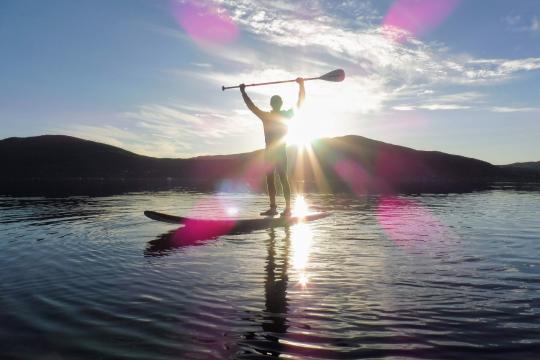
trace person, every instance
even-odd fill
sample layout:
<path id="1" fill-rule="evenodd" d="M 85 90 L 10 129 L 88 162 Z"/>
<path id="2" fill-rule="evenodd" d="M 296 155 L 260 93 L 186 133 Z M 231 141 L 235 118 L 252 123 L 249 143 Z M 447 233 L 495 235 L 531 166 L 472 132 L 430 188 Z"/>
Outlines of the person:
<path id="1" fill-rule="evenodd" d="M 283 102 L 279 95 L 272 96 L 270 100 L 271 110 L 270 112 L 263 111 L 254 104 L 245 91 L 245 83 L 239 86 L 244 101 L 247 107 L 262 121 L 263 125 L 265 140 L 265 160 L 267 171 L 266 176 L 267 186 L 270 203 L 270 209 L 259 213 L 264 216 L 273 216 L 277 214 L 275 178 L 275 173 L 278 173 L 283 190 L 283 194 L 285 199 L 285 208 L 280 216 L 290 216 L 291 212 L 291 198 L 290 187 L 287 175 L 287 158 L 285 137 L 286 137 L 288 128 L 287 121 L 294 116 L 294 110 L 290 109 L 286 111 L 281 110 Z M 303 104 L 305 97 L 304 78 L 297 78 L 296 81 L 299 85 L 299 94 L 296 108 L 300 108 Z"/>

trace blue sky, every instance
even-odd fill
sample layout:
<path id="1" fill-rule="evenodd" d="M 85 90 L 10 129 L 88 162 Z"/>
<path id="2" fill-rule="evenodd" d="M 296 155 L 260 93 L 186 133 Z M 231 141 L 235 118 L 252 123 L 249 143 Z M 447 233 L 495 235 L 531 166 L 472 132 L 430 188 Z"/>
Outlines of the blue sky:
<path id="1" fill-rule="evenodd" d="M 307 101 L 294 130 L 297 136 L 311 137 L 356 134 L 387 142 L 425 150 L 436 150 L 478 158 L 497 164 L 540 160 L 540 0 L 439 0 L 454 2 L 451 11 L 421 32 L 411 33 L 387 26 L 390 12 L 396 1 L 296 1 L 226 0 L 188 2 L 140 0 L 91 1 L 53 0 L 1 0 L 0 8 L 0 138 L 46 134 L 67 134 L 120 146 L 141 154 L 164 157 L 185 157 L 206 154 L 223 154 L 250 151 L 264 146 L 261 123 L 245 109 L 238 90 L 221 91 L 220 86 L 303 76 L 316 76 L 341 67 L 348 74 L 344 83 L 306 82 Z M 190 6 L 207 12 L 229 27 L 229 37 L 203 38 L 184 21 Z M 296 84 L 247 89 L 261 108 L 267 107 L 269 96 L 279 92 L 288 106 L 296 101 Z M 403 31 L 407 37 L 396 41 L 395 31 Z M 434 20 L 435 15 L 426 18 L 414 18 L 418 22 Z M 419 0 L 395 0 L 411 3 Z"/>

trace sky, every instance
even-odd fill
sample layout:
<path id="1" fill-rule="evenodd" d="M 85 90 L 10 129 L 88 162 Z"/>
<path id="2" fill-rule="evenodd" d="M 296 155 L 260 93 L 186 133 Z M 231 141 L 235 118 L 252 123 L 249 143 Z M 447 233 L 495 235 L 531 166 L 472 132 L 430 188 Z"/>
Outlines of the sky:
<path id="1" fill-rule="evenodd" d="M 264 147 L 262 124 L 246 108 L 237 89 L 222 91 L 220 86 L 316 76 L 341 67 L 348 74 L 343 82 L 306 81 L 306 101 L 291 126 L 291 144 L 316 138 L 353 134 L 422 150 L 434 150 L 481 159 L 496 164 L 540 160 L 540 0 L 373 0 L 341 1 L 319 0 L 291 1 L 235 0 L 195 1 L 145 0 L 0 0 L 0 138 L 49 134 L 65 134 L 115 145 L 140 154 L 161 157 L 180 157 L 245 152 Z M 287 108 L 297 101 L 298 85 L 292 83 L 246 89 L 258 106 L 269 111 L 269 96 L 280 93 Z"/>

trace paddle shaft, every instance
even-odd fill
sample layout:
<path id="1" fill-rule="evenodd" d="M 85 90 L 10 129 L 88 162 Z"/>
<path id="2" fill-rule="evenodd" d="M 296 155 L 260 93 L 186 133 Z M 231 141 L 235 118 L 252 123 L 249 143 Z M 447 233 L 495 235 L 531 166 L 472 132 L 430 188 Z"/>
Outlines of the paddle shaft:
<path id="1" fill-rule="evenodd" d="M 283 83 L 296 82 L 296 79 L 292 80 L 289 80 L 277 81 L 261 83 L 247 84 L 246 83 L 245 87 L 258 86 L 276 84 Z M 237 88 L 241 87 L 239 85 L 237 86 L 232 86 L 228 87 L 222 86 L 222 91 L 229 89 Z M 311 78 L 304 78 L 304 81 L 313 80 L 317 80 L 322 78 L 320 77 L 313 77 Z"/>

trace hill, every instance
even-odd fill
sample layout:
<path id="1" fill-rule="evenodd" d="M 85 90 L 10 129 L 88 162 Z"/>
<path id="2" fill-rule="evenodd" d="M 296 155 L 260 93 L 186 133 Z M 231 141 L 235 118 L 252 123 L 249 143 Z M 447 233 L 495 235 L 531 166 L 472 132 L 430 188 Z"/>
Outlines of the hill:
<path id="1" fill-rule="evenodd" d="M 540 171 L 540 161 L 535 161 L 537 162 L 521 162 L 504 165 L 505 168 L 519 168 L 524 169 L 535 170 Z"/>
<path id="2" fill-rule="evenodd" d="M 116 184 L 137 184 L 137 189 L 153 189 L 158 187 L 182 184 L 194 184 L 223 189 L 249 189 L 261 190 L 264 185 L 264 152 L 260 150 L 247 153 L 217 156 L 207 156 L 184 159 L 172 159 L 143 156 L 109 145 L 62 135 L 45 135 L 36 137 L 4 139 L 0 141 L 0 163 L 3 170 L 0 177 L 4 190 L 23 187 L 36 193 L 49 188 L 79 184 L 99 183 L 102 188 Z M 338 191 L 347 190 L 359 193 L 379 191 L 429 191 L 438 189 L 448 191 L 462 187 L 474 187 L 492 180 L 516 176 L 513 172 L 480 160 L 434 151 L 421 151 L 351 135 L 342 137 L 316 140 L 306 151 L 290 146 L 289 154 L 292 184 L 325 191 Z"/>

